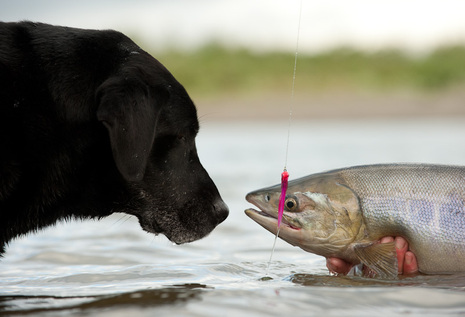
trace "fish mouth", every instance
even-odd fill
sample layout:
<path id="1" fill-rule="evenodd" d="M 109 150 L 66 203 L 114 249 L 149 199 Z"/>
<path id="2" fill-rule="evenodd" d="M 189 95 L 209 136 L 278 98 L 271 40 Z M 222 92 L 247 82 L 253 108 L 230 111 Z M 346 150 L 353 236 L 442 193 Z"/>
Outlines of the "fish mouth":
<path id="1" fill-rule="evenodd" d="M 251 208 L 245 210 L 245 214 L 253 220 L 271 232 L 276 233 L 278 229 L 278 219 L 273 215 L 269 214 L 264 211 Z M 286 220 L 286 217 L 283 217 L 281 223 L 280 230 L 289 230 L 298 231 L 302 229 L 294 224 L 292 224 Z"/>
<path id="2" fill-rule="evenodd" d="M 269 195 L 265 194 L 261 191 L 256 191 L 250 193 L 246 195 L 246 200 L 250 203 L 256 206 L 259 209 L 248 208 L 250 209 L 245 210 L 246 215 L 263 227 L 274 234 L 276 234 L 278 230 L 278 212 L 266 211 L 271 209 L 268 201 Z M 286 219 L 286 215 L 283 216 L 279 230 L 281 232 L 286 231 L 295 232 L 302 229 Z"/>

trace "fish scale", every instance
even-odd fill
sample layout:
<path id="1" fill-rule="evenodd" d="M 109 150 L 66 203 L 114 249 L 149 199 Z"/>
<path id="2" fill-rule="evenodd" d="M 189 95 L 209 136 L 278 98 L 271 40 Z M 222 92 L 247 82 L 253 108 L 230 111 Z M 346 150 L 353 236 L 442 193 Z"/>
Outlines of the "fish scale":
<path id="1" fill-rule="evenodd" d="M 341 174 L 348 186 L 354 190 L 360 198 L 360 204 L 371 238 L 378 239 L 385 235 L 398 235 L 403 236 L 409 241 L 412 250 L 419 259 L 429 257 L 429 261 L 419 261 L 420 270 L 426 272 L 450 272 L 465 269 L 456 265 L 457 258 L 465 264 L 465 171 L 464 167 L 436 165 L 379 165 L 377 166 L 364 166 L 346 169 Z M 395 230 L 391 229 L 393 223 L 397 224 Z"/>

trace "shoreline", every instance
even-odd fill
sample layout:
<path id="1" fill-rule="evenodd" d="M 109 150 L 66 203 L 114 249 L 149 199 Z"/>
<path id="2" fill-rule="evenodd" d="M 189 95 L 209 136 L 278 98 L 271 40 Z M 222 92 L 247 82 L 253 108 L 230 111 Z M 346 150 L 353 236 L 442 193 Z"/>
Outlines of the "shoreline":
<path id="1" fill-rule="evenodd" d="M 359 92 L 340 92 L 321 94 L 296 94 L 294 98 L 283 94 L 267 94 L 246 96 L 242 95 L 238 96 L 232 95 L 210 98 L 199 98 L 194 101 L 197 107 L 199 118 L 210 121 L 241 120 L 280 120 L 289 116 L 289 104 L 292 103 L 292 118 L 304 120 L 312 119 L 375 118 L 429 117 L 465 117 L 465 90 L 457 89 L 439 92 L 405 92 L 383 93 Z"/>

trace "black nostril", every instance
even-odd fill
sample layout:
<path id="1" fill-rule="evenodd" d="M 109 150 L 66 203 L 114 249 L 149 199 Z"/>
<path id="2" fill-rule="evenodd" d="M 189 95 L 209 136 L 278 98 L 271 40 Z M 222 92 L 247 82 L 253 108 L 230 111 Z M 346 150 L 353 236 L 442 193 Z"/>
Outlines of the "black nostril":
<path id="1" fill-rule="evenodd" d="M 227 205 L 220 199 L 214 203 L 213 206 L 216 213 L 217 219 L 217 224 L 219 224 L 225 220 L 228 216 L 229 212 L 229 209 Z"/>

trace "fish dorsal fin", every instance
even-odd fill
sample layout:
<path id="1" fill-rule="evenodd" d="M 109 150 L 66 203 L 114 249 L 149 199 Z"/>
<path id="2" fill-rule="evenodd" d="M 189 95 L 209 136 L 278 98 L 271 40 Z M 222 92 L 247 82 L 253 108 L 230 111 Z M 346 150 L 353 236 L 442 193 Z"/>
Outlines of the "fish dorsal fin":
<path id="1" fill-rule="evenodd" d="M 397 258 L 395 246 L 394 241 L 389 243 L 360 244 L 354 247 L 354 250 L 360 261 L 376 274 L 376 277 L 393 279 L 397 278 L 398 270 Z"/>

